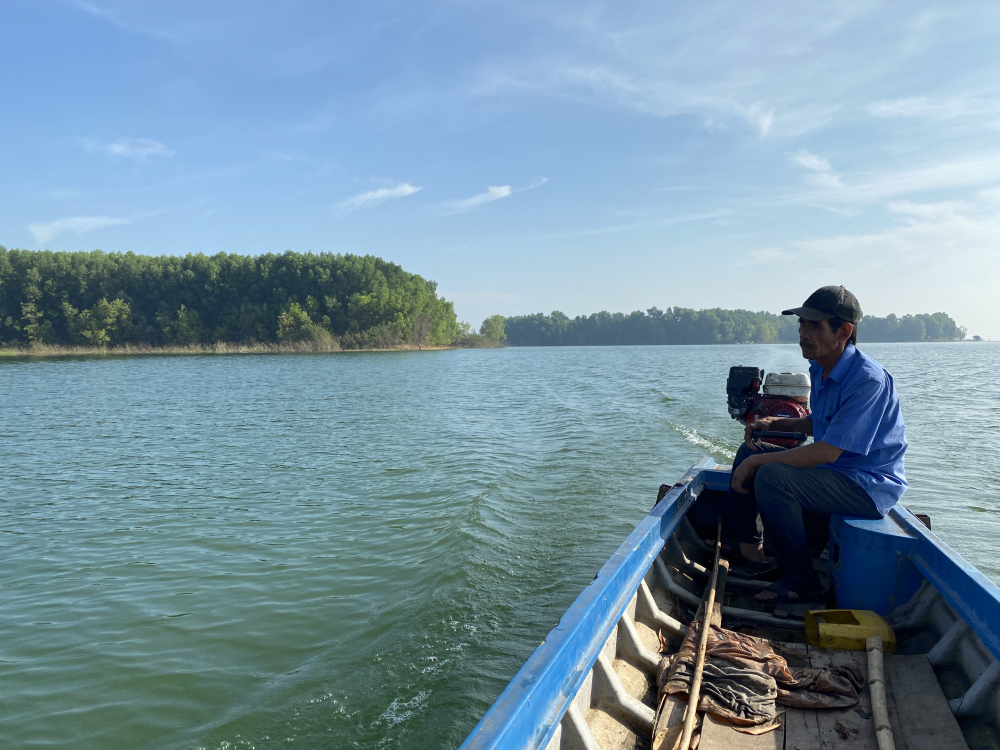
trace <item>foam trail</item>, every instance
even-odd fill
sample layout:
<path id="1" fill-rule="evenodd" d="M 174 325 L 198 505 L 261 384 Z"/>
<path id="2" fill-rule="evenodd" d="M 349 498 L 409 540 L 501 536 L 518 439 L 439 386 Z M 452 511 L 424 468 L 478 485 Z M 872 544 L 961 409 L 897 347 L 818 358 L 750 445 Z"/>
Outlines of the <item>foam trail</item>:
<path id="1" fill-rule="evenodd" d="M 731 460 L 735 458 L 735 451 L 731 450 L 725 443 L 719 440 L 701 435 L 695 429 L 668 422 L 667 425 L 672 429 L 679 433 L 683 438 L 694 445 L 710 450 L 714 454 L 722 455 Z"/>

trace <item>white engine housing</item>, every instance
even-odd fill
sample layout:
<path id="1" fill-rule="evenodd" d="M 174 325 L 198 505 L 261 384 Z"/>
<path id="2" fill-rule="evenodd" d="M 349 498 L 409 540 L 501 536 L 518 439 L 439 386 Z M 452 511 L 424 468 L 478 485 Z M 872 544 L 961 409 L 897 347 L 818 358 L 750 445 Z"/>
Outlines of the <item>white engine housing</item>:
<path id="1" fill-rule="evenodd" d="M 811 389 L 811 382 L 808 374 L 800 373 L 777 373 L 771 372 L 766 374 L 763 390 L 764 396 L 779 396 L 792 397 L 799 401 L 808 405 Z"/>

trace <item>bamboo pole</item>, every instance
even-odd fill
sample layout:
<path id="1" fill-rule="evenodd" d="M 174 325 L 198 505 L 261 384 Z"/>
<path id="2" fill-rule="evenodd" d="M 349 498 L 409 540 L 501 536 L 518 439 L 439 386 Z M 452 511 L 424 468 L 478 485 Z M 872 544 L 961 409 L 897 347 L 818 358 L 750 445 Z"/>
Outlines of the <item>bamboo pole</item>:
<path id="1" fill-rule="evenodd" d="M 709 633 L 711 629 L 711 621 L 714 608 L 720 561 L 722 520 L 720 515 L 718 525 L 712 574 L 708 586 L 694 670 L 679 748 L 681 750 L 689 750 L 691 740 L 697 715 L 697 708 L 699 701 Z"/>
<path id="2" fill-rule="evenodd" d="M 866 638 L 866 647 L 868 658 L 869 689 L 871 694 L 873 714 L 879 750 L 895 750 L 893 737 L 888 716 L 884 678 L 883 653 L 882 638 L 878 636 Z"/>

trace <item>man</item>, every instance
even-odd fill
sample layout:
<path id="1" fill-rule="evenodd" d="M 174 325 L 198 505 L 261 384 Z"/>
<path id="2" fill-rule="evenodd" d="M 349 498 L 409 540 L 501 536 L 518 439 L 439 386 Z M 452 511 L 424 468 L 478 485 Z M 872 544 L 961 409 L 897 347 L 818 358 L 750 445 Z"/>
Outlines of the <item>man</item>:
<path id="1" fill-rule="evenodd" d="M 906 489 L 903 458 L 907 446 L 898 397 L 891 376 L 880 364 L 857 349 L 857 325 L 863 314 L 856 297 L 842 286 L 826 286 L 813 293 L 802 306 L 781 313 L 799 317 L 799 342 L 804 358 L 809 359 L 812 384 L 810 417 L 799 419 L 765 418 L 746 426 L 745 442 L 736 455 L 727 505 L 738 508 L 737 523 L 741 554 L 752 563 L 764 561 L 762 537 L 759 531 L 758 514 L 783 576 L 773 585 L 756 596 L 758 602 L 817 600 L 822 593 L 807 542 L 804 513 L 837 514 L 874 519 L 884 516 Z M 753 430 L 798 431 L 814 437 L 814 443 L 790 449 L 752 441 Z"/>

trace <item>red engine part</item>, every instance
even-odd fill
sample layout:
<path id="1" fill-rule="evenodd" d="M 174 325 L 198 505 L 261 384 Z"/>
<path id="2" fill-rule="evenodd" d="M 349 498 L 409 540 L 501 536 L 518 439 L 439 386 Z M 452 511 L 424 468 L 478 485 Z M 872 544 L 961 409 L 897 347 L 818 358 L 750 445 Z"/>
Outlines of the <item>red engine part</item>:
<path id="1" fill-rule="evenodd" d="M 763 417 L 800 418 L 808 416 L 809 412 L 805 406 L 791 399 L 771 396 L 761 396 L 752 398 L 751 406 L 746 415 L 746 422 L 751 423 Z"/>
<path id="2" fill-rule="evenodd" d="M 809 410 L 802 404 L 792 399 L 786 397 L 764 396 L 756 396 L 752 398 L 751 405 L 742 421 L 749 424 L 765 417 L 792 418 L 803 418 L 809 416 Z M 773 438 L 769 438 L 766 442 L 786 447 L 794 447 L 798 445 L 795 441 Z"/>

